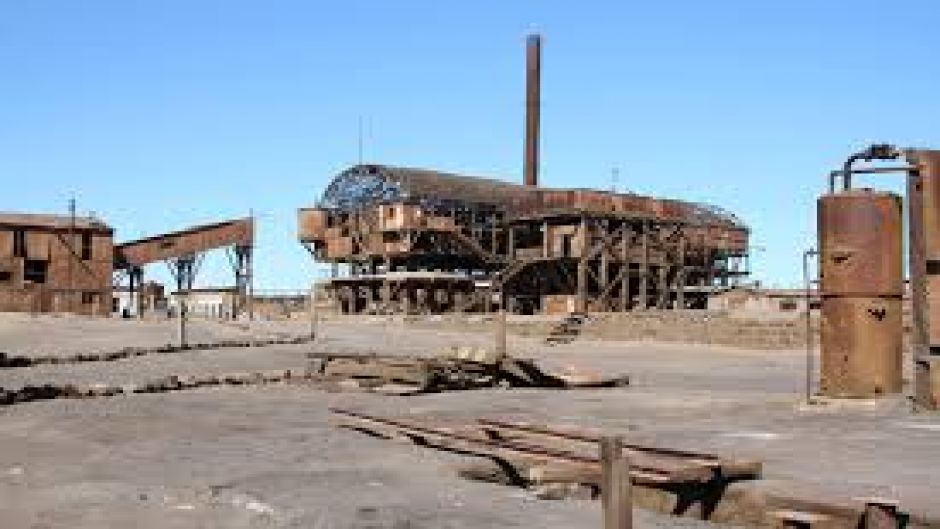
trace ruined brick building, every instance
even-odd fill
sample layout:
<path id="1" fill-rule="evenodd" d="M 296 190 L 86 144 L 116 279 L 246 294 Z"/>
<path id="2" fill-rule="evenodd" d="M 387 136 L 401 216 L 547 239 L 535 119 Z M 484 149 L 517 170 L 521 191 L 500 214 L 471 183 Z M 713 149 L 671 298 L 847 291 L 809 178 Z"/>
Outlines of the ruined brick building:
<path id="1" fill-rule="evenodd" d="M 0 213 L 0 312 L 70 312 L 89 315 L 105 315 L 111 312 L 112 301 L 113 229 L 95 218 L 38 214 Z"/>

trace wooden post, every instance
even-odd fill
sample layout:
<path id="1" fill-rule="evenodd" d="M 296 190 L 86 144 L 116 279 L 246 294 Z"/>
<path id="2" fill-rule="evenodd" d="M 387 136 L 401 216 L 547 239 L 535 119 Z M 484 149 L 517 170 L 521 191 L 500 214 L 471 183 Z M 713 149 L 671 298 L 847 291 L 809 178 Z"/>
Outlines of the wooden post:
<path id="1" fill-rule="evenodd" d="M 507 345 L 506 336 L 507 328 L 506 311 L 501 307 L 496 316 L 495 348 L 494 349 L 496 359 L 504 359 L 507 355 Z"/>
<path id="2" fill-rule="evenodd" d="M 649 231 L 650 227 L 648 222 L 644 222 L 642 227 L 641 252 L 640 276 L 639 295 L 639 307 L 644 310 L 649 308 L 648 286 L 649 278 Z"/>
<path id="3" fill-rule="evenodd" d="M 585 313 L 588 311 L 587 300 L 587 283 L 588 279 L 587 274 L 588 260 L 588 256 L 590 249 L 590 245 L 592 241 L 589 232 L 586 217 L 582 215 L 580 222 L 580 231 L 581 243 L 580 254 L 577 265 L 577 290 L 576 294 L 577 300 L 577 310 Z"/>
<path id="4" fill-rule="evenodd" d="M 621 264 L 622 268 L 621 289 L 621 299 L 620 310 L 625 312 L 630 309 L 630 300 L 631 298 L 629 290 L 630 280 L 630 268 L 629 251 L 631 230 L 624 226 L 621 241 Z"/>
<path id="5" fill-rule="evenodd" d="M 629 460 L 623 455 L 623 447 L 621 438 L 605 436 L 600 439 L 600 459 L 602 468 L 601 487 L 601 495 L 604 517 L 604 529 L 632 529 L 632 501 Z"/>
<path id="6" fill-rule="evenodd" d="M 598 288 L 600 292 L 606 292 L 609 282 L 609 258 L 610 258 L 607 238 L 609 229 L 609 224 L 605 222 L 603 225 L 603 235 L 604 239 L 600 258 L 598 274 Z M 610 305 L 609 299 L 597 300 L 603 304 L 600 310 L 610 311 Z"/>
<path id="7" fill-rule="evenodd" d="M 676 299 L 674 307 L 675 310 L 683 310 L 685 307 L 685 299 L 684 292 L 686 284 L 686 278 L 687 266 L 685 261 L 686 243 L 686 239 L 684 233 L 680 237 L 678 252 L 678 269 L 675 280 L 676 288 Z"/>
<path id="8" fill-rule="evenodd" d="M 870 498 L 865 501 L 866 505 L 864 519 L 864 529 L 895 529 L 900 526 L 898 512 L 898 502 L 893 500 L 878 498 Z"/>
<path id="9" fill-rule="evenodd" d="M 310 337 L 311 340 L 315 340 L 317 335 L 318 318 L 317 311 L 317 288 L 315 282 L 311 288 L 309 299 Z"/>

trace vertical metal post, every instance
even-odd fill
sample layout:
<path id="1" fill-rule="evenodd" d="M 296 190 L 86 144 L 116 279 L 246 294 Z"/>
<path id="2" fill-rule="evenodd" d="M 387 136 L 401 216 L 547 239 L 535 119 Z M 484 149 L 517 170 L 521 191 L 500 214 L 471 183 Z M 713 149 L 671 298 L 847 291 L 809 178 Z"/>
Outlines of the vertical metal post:
<path id="1" fill-rule="evenodd" d="M 818 255 L 817 251 L 811 248 L 805 251 L 803 255 L 803 280 L 805 291 L 805 308 L 804 312 L 805 320 L 806 346 L 805 398 L 808 403 L 812 397 L 812 382 L 814 370 L 813 353 L 813 342 L 811 318 L 811 291 L 812 281 L 810 277 L 809 264 L 809 258 Z"/>
<path id="2" fill-rule="evenodd" d="M 602 437 L 600 441 L 600 460 L 602 469 L 601 484 L 601 494 L 604 524 L 604 529 L 632 529 L 632 493 L 631 489 L 629 461 L 623 454 L 622 440 L 618 437 Z"/>
<path id="3" fill-rule="evenodd" d="M 144 317 L 144 268 L 141 266 L 136 268 L 138 278 L 137 285 L 138 283 L 137 304 L 137 318 L 141 321 Z"/>
<path id="4" fill-rule="evenodd" d="M 128 289 L 128 311 L 132 308 L 140 310 L 135 306 L 136 292 L 138 289 L 135 285 L 137 277 L 135 273 L 135 268 L 129 268 L 128 275 L 129 284 Z"/>
<path id="5" fill-rule="evenodd" d="M 178 331 L 179 345 L 182 349 L 188 345 L 186 333 L 186 320 L 189 316 L 189 311 L 188 302 L 189 292 L 193 287 L 193 265 L 194 257 L 182 257 L 176 260 L 176 292 L 179 297 Z"/>
<path id="6" fill-rule="evenodd" d="M 911 345 L 913 361 L 914 397 L 916 405 L 929 408 L 929 372 L 920 364 L 927 356 L 929 349 L 929 335 L 927 315 L 928 307 L 926 292 L 926 277 L 927 273 L 926 244 L 923 219 L 924 198 L 923 193 L 923 178 L 919 170 L 908 171 L 907 186 L 909 221 L 909 267 L 910 291 L 912 307 L 912 324 Z"/>

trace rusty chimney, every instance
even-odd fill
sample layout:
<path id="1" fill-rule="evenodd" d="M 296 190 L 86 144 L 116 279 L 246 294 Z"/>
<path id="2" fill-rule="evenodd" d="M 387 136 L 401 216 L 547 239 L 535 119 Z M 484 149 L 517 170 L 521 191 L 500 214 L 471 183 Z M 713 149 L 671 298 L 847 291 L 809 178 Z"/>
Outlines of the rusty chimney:
<path id="1" fill-rule="evenodd" d="M 541 48 L 541 36 L 537 34 L 527 36 L 526 59 L 526 105 L 525 128 L 524 177 L 525 186 L 538 186 L 539 144 L 540 114 L 540 70 Z"/>

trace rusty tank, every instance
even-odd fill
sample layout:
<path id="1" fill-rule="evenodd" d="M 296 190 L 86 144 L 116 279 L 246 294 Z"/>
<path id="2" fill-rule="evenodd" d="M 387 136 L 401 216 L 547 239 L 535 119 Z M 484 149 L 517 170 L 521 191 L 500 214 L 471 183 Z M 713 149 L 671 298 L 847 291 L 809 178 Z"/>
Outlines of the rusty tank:
<path id="1" fill-rule="evenodd" d="M 867 397 L 900 392 L 902 388 L 902 310 L 903 279 L 902 238 L 902 199 L 896 194 L 865 189 L 853 189 L 820 197 L 818 202 L 819 258 L 821 306 L 821 371 L 820 390 L 823 395 L 835 397 Z"/>

